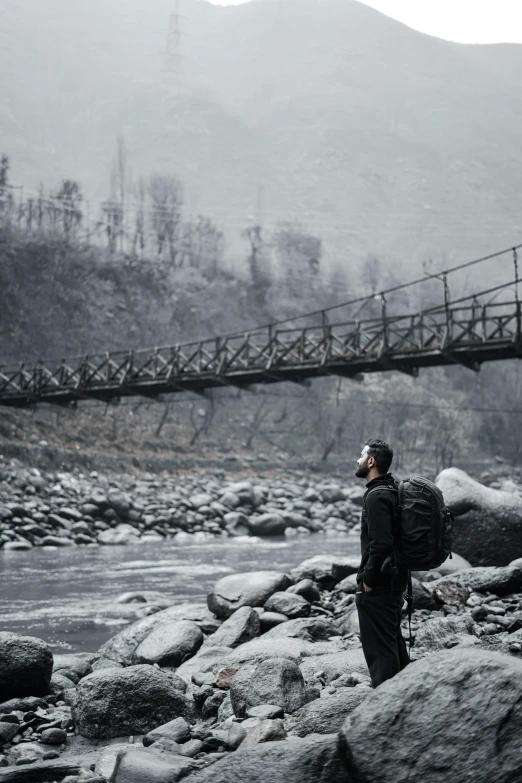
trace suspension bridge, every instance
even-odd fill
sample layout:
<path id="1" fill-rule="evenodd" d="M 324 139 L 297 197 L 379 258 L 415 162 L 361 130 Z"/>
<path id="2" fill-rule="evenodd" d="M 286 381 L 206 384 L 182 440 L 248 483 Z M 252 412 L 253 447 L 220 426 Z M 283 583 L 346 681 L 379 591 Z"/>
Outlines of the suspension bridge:
<path id="1" fill-rule="evenodd" d="M 332 376 L 361 380 L 366 373 L 397 371 L 416 376 L 421 368 L 458 364 L 477 372 L 483 362 L 522 358 L 522 307 L 518 294 L 519 283 L 518 256 L 519 246 L 459 265 L 442 272 L 398 285 L 371 297 L 362 297 L 292 319 L 270 323 L 247 332 L 149 350 L 130 350 L 55 362 L 40 361 L 11 368 L 0 366 L 0 405 L 26 407 L 42 402 L 69 406 L 88 399 L 108 402 L 139 395 L 155 399 L 164 394 L 190 392 L 206 395 L 211 389 L 229 387 L 248 390 L 257 385 L 290 382 L 308 385 L 313 378 Z M 447 281 L 449 274 L 488 260 L 496 260 L 507 254 L 511 254 L 515 275 L 512 281 L 451 301 Z M 421 312 L 397 315 L 389 314 L 388 299 L 394 292 L 436 277 L 444 284 L 444 301 Z M 332 314 L 344 307 L 380 301 L 380 316 L 365 319 L 332 321 Z M 500 292 L 505 297 L 502 302 L 494 301 Z"/>

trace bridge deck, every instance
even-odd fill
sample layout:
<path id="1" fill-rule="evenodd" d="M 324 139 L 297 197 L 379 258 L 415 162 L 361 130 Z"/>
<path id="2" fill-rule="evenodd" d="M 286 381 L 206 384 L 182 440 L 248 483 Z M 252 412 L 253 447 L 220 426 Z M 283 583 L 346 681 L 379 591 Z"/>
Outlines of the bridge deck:
<path id="1" fill-rule="evenodd" d="M 111 400 L 136 395 L 155 397 L 161 394 L 187 391 L 202 393 L 209 389 L 230 386 L 241 388 L 287 381 L 305 383 L 314 378 L 331 375 L 353 378 L 365 373 L 398 370 L 415 376 L 422 367 L 459 364 L 477 371 L 483 362 L 521 358 L 521 303 L 517 302 L 470 305 L 429 311 L 407 316 L 384 316 L 379 319 L 308 327 L 303 329 L 268 330 L 231 338 L 220 338 L 145 352 L 119 352 L 51 365 L 41 361 L 30 367 L 23 365 L 10 369 L 0 367 L 0 405 L 24 407 L 43 402 L 67 405 L 83 399 Z"/>

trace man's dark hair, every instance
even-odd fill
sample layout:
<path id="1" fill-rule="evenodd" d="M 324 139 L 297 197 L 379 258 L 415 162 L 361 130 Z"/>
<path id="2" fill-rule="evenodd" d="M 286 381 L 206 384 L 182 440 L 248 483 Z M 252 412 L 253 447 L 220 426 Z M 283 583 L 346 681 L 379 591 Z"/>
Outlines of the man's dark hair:
<path id="1" fill-rule="evenodd" d="M 382 476 L 388 472 L 393 459 L 393 451 L 387 443 L 381 440 L 374 439 L 369 441 L 365 444 L 369 446 L 368 457 L 373 457 L 376 463 L 377 469 Z"/>

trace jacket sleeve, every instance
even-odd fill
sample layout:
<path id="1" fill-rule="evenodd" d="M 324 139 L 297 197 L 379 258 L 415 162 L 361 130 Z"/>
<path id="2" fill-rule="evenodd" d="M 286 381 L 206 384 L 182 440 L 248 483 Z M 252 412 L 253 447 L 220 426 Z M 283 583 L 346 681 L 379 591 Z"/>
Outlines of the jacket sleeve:
<path id="1" fill-rule="evenodd" d="M 381 573 L 381 568 L 384 561 L 393 551 L 393 524 L 396 502 L 394 494 L 387 489 L 382 490 L 375 490 L 368 495 L 366 502 L 369 544 L 368 551 L 368 559 L 363 572 L 363 582 L 370 587 L 374 587 L 379 580 Z"/>

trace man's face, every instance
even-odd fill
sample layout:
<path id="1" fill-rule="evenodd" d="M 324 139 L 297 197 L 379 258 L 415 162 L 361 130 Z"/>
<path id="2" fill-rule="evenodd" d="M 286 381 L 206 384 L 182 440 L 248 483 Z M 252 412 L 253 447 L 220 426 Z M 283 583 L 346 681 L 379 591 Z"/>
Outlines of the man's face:
<path id="1" fill-rule="evenodd" d="M 369 446 L 365 445 L 362 450 L 361 455 L 357 462 L 357 470 L 355 474 L 357 478 L 366 478 L 371 468 L 371 467 L 368 463 L 369 460 L 373 460 L 373 458 L 368 456 Z"/>

